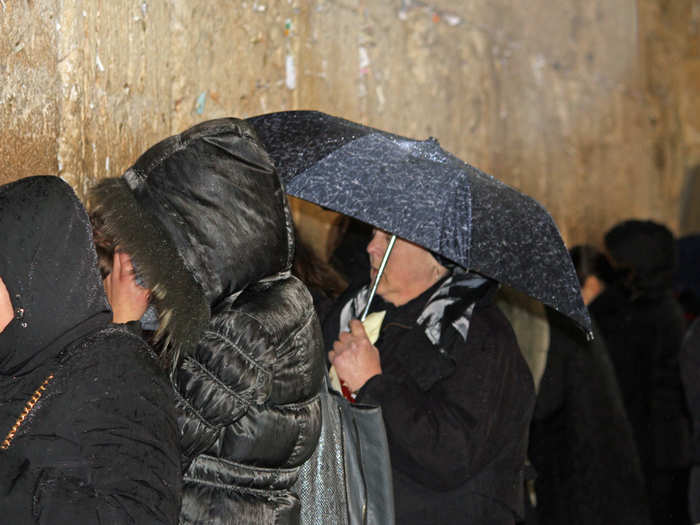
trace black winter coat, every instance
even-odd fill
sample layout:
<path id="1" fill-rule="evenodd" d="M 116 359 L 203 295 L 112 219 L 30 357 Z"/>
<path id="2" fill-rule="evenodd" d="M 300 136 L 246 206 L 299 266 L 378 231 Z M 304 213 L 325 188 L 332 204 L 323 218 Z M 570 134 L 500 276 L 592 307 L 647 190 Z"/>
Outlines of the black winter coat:
<path id="1" fill-rule="evenodd" d="M 0 275 L 7 286 L 16 312 L 15 318 L 0 334 L 0 433 L 4 439 L 37 389 L 50 377 L 46 387 L 4 452 L 0 450 L 0 514 L 2 523 L 80 524 L 85 523 L 113 524 L 176 523 L 180 504 L 180 468 L 174 398 L 168 380 L 146 343 L 113 324 L 102 286 L 88 218 L 69 186 L 56 177 L 30 177 L 0 188 Z"/>
<path id="2" fill-rule="evenodd" d="M 668 291 L 655 297 L 641 297 L 634 299 L 618 285 L 610 285 L 592 302 L 589 308 L 601 331 L 615 369 L 627 413 L 633 429 L 648 490 L 653 522 L 667 524 L 685 522 L 687 474 L 690 450 L 689 422 L 680 374 L 679 357 L 684 330 L 683 311 Z"/>
<path id="3" fill-rule="evenodd" d="M 96 208 L 121 247 L 132 256 L 134 266 L 153 294 L 161 325 L 155 335 L 165 341 L 164 359 L 172 371 L 171 379 L 176 392 L 184 478 L 181 523 L 285 524 L 298 522 L 299 500 L 292 490 L 299 466 L 313 453 L 320 431 L 320 404 L 317 396 L 323 375 L 320 329 L 307 288 L 290 273 L 294 245 L 293 228 L 283 188 L 271 162 L 246 123 L 236 119 L 222 119 L 203 123 L 151 147 L 122 178 L 103 180 L 93 192 Z"/>
<path id="4" fill-rule="evenodd" d="M 691 467 L 689 489 L 689 512 L 692 523 L 700 523 L 700 318 L 691 324 L 685 336 L 681 357 L 681 371 L 688 405 L 692 421 Z"/>
<path id="5" fill-rule="evenodd" d="M 508 321 L 492 302 L 491 291 L 460 304 L 463 311 L 476 301 L 466 341 L 455 336 L 445 348 L 439 348 L 431 342 L 416 321 L 440 282 L 415 299 L 397 308 L 376 297 L 371 309 L 387 311 L 376 346 L 379 350 L 383 373 L 368 380 L 358 393 L 358 402 L 381 406 L 386 428 L 392 463 L 395 498 L 396 523 L 404 525 L 417 524 L 458 523 L 499 525 L 515 523 L 515 517 L 522 513 L 522 487 L 528 428 L 534 403 L 534 384 Z M 336 311 L 324 324 L 324 335 L 329 349 L 339 332 L 339 315 Z M 354 294 L 350 292 L 338 300 L 342 305 Z"/>
<path id="6" fill-rule="evenodd" d="M 536 508 L 540 525 L 586 525 L 613 524 L 645 525 L 650 523 L 645 486 L 633 433 L 625 411 L 614 370 L 603 341 L 598 334 L 592 342 L 586 342 L 583 333 L 562 315 L 548 309 L 550 336 L 546 367 L 541 381 L 530 431 L 529 458 L 536 470 Z"/>

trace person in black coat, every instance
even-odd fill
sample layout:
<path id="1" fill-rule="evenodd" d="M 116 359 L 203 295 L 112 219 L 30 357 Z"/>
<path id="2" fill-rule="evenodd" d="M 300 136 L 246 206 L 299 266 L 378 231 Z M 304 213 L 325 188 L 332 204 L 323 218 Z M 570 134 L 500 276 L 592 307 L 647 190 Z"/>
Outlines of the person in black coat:
<path id="1" fill-rule="evenodd" d="M 683 312 L 671 293 L 672 278 L 676 264 L 676 247 L 672 233 L 663 225 L 650 221 L 629 220 L 614 226 L 605 236 L 605 246 L 615 273 L 601 294 L 590 304 L 589 309 L 603 336 L 616 372 L 626 410 L 632 425 L 646 482 L 653 523 L 666 525 L 687 523 L 686 501 L 690 438 L 689 425 L 678 361 L 685 326 Z"/>
<path id="2" fill-rule="evenodd" d="M 180 459 L 172 389 L 154 354 L 142 340 L 111 322 L 111 315 L 100 278 L 87 215 L 69 186 L 57 177 L 31 177 L 0 187 L 0 309 L 11 314 L 0 323 L 0 494 L 0 514 L 3 523 L 37 524 L 176 524 L 181 498 Z"/>
<path id="3" fill-rule="evenodd" d="M 504 287 L 500 290 L 498 303 L 514 327 L 521 349 L 533 373 L 537 389 L 537 398 L 530 428 L 528 455 L 533 471 L 526 487 L 526 518 L 523 523 L 529 525 L 588 525 L 610 524 L 647 525 L 651 523 L 644 481 L 632 429 L 626 414 L 613 367 L 604 344 L 594 323 L 592 327 L 595 337 L 592 341 L 568 318 L 513 289 Z M 581 283 L 582 295 L 586 305 L 600 287 L 596 278 L 590 279 L 594 258 L 582 257 L 580 248 L 574 248 L 571 255 Z"/>
<path id="4" fill-rule="evenodd" d="M 371 342 L 363 325 L 357 319 L 367 302 L 368 286 L 348 291 L 337 301 L 337 307 L 323 326 L 329 358 L 339 377 L 360 403 L 381 406 L 390 450 L 395 498 L 396 522 L 403 525 L 444 523 L 513 524 L 522 511 L 522 485 L 528 426 L 534 402 L 534 385 L 509 323 L 491 300 L 497 284 L 489 279 L 454 267 L 448 270 L 425 249 L 398 238 L 379 284 L 371 311 L 383 318 L 377 341 Z M 376 230 L 367 248 L 371 263 L 370 278 L 374 278 L 388 242 L 388 233 Z"/>
<path id="5" fill-rule="evenodd" d="M 700 319 L 696 319 L 688 329 L 684 339 L 681 357 L 681 371 L 688 405 L 692 421 L 692 438 L 691 457 L 690 480 L 688 494 L 688 504 L 690 517 L 693 524 L 700 523 Z"/>
<path id="6" fill-rule="evenodd" d="M 549 342 L 546 367 L 540 383 L 530 431 L 528 455 L 536 471 L 535 490 L 539 525 L 583 525 L 612 524 L 647 525 L 651 523 L 646 494 L 646 489 L 632 429 L 626 413 L 613 368 L 604 343 L 599 335 L 588 343 L 583 333 L 562 315 L 548 308 Z"/>
<path id="7" fill-rule="evenodd" d="M 309 292 L 302 282 L 291 274 L 294 246 L 293 226 L 282 184 L 270 159 L 246 121 L 228 118 L 204 122 L 150 147 L 122 177 L 101 180 L 92 191 L 93 214 L 100 217 L 104 233 L 131 259 L 138 278 L 149 291 L 160 322 L 154 336 L 163 348 L 160 356 L 170 373 L 176 399 L 184 481 L 180 523 L 297 524 L 301 506 L 293 488 L 300 466 L 314 452 L 321 427 L 319 392 L 324 372 L 320 327 Z"/>

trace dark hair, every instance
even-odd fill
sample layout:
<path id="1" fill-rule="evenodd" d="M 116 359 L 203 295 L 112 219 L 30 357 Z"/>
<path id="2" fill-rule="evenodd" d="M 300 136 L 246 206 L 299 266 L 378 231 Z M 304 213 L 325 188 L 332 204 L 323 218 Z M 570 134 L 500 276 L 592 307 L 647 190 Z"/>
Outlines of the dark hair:
<path id="1" fill-rule="evenodd" d="M 347 288 L 347 284 L 340 274 L 329 264 L 322 261 L 304 241 L 296 234 L 295 255 L 292 269 L 292 273 L 302 281 L 309 289 L 322 291 L 326 295 L 331 298 L 335 298 Z"/>
<path id="2" fill-rule="evenodd" d="M 98 266 L 103 280 L 112 272 L 112 268 L 114 253 L 116 246 L 115 240 L 105 233 L 105 228 L 104 221 L 101 215 L 93 212 L 88 215 L 93 229 L 93 239 L 98 258 Z"/>
<path id="3" fill-rule="evenodd" d="M 652 221 L 628 220 L 616 225 L 605 234 L 605 245 L 616 273 L 618 282 L 634 297 L 655 297 L 672 287 L 672 281 L 678 259 L 675 239 L 671 231 L 664 225 Z"/>
<path id="4" fill-rule="evenodd" d="M 576 245 L 569 250 L 570 255 L 576 271 L 579 282 L 582 286 L 589 276 L 595 276 L 602 280 L 608 285 L 614 278 L 614 272 L 609 262 L 604 254 L 592 245 Z"/>

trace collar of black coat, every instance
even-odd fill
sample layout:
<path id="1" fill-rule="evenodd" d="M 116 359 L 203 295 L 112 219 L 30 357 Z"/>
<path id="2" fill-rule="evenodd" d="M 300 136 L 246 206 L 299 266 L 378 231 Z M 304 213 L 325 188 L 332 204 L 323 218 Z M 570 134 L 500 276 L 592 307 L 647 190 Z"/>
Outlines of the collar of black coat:
<path id="1" fill-rule="evenodd" d="M 94 212 L 102 216 L 106 231 L 132 258 L 135 268 L 152 294 L 158 310 L 160 323 L 155 338 L 165 341 L 163 359 L 174 369 L 180 356 L 193 352 L 209 322 L 212 310 L 253 283 L 282 278 L 290 273 L 294 245 L 293 226 L 282 184 L 269 157 L 248 124 L 238 119 L 227 118 L 203 122 L 178 135 L 171 136 L 148 149 L 121 178 L 102 180 L 91 192 L 90 199 Z"/>

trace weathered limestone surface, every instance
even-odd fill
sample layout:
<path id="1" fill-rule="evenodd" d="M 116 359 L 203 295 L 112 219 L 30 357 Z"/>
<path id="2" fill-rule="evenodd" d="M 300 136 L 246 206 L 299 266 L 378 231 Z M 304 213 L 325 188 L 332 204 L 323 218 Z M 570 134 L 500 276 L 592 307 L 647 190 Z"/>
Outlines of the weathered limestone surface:
<path id="1" fill-rule="evenodd" d="M 552 213 L 568 243 L 598 242 L 603 231 L 619 220 L 632 216 L 663 221 L 679 232 L 679 206 L 685 173 L 700 162 L 700 37 L 700 0 L 533 0 L 515 3 L 504 0 L 259 0 L 0 0 L 0 183 L 36 173 L 59 173 L 81 193 L 97 178 L 118 175 L 149 145 L 196 122 L 222 116 L 245 116 L 286 109 L 317 109 L 416 138 L 435 136 L 447 150 L 538 199 Z M 327 233 L 310 222 L 308 237 L 323 245 Z"/>
<path id="2" fill-rule="evenodd" d="M 46 0 L 34 3 L 31 7 L 24 2 L 10 2 L 4 0 L 0 5 L 0 183 L 33 174 L 57 173 L 57 142 L 59 135 L 59 112 L 60 102 L 56 94 L 59 83 L 56 48 L 57 41 L 56 20 L 56 1 Z"/>

